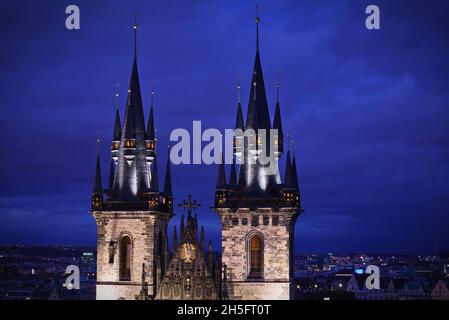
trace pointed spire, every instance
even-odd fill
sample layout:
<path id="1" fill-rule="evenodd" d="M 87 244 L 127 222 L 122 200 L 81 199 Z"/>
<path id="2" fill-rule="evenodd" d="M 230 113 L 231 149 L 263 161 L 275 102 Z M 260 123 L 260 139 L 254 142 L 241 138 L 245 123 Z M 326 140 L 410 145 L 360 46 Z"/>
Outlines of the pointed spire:
<path id="1" fill-rule="evenodd" d="M 116 175 L 116 187 L 117 199 L 123 201 L 135 201 L 140 199 L 139 196 L 150 188 L 149 172 L 146 158 L 145 123 L 141 94 L 136 55 L 134 55 L 129 83 L 125 112 L 119 150 L 117 158 Z M 135 38 L 137 31 L 137 23 L 134 26 L 134 32 Z M 134 50 L 136 53 L 136 45 Z"/>
<path id="2" fill-rule="evenodd" d="M 208 265 L 209 273 L 212 274 L 213 268 L 213 256 L 212 243 L 213 242 L 209 241 L 208 254 Z"/>
<path id="3" fill-rule="evenodd" d="M 218 171 L 217 181 L 216 185 L 216 189 L 222 189 L 226 187 L 226 176 L 224 163 L 224 159 L 223 152 L 221 154 L 221 163 L 219 164 Z"/>
<path id="4" fill-rule="evenodd" d="M 103 191 L 102 184 L 101 168 L 100 161 L 100 139 L 97 139 L 97 150 L 96 169 L 94 181 L 94 185 L 93 192 L 94 193 L 102 194 Z"/>
<path id="5" fill-rule="evenodd" d="M 293 188 L 298 191 L 299 191 L 299 186 L 298 182 L 297 169 L 295 155 L 295 142 L 293 139 L 292 143 L 293 147 L 293 154 L 291 170 L 291 182 L 292 188 Z"/>
<path id="6" fill-rule="evenodd" d="M 292 165 L 290 159 L 290 135 L 287 131 L 287 141 L 288 139 L 287 145 L 288 143 L 287 157 L 285 161 L 285 168 L 284 183 L 284 187 L 287 188 L 291 188 L 292 186 L 291 175 Z"/>
<path id="7" fill-rule="evenodd" d="M 229 184 L 234 185 L 238 184 L 237 183 L 237 177 L 235 163 L 235 159 L 233 159 L 233 161 L 231 165 L 230 175 L 229 180 Z"/>
<path id="8" fill-rule="evenodd" d="M 257 11 L 256 22 L 256 53 L 251 84 L 251 89 L 246 121 L 246 128 L 251 128 L 255 130 L 260 129 L 271 129 L 271 123 L 268 108 L 262 70 L 259 51 L 259 27 L 260 19 Z M 256 7 L 258 11 L 259 6 Z"/>
<path id="9" fill-rule="evenodd" d="M 116 102 L 115 100 L 116 104 L 115 106 L 117 111 L 118 108 L 119 110 L 119 90 L 120 84 L 118 83 L 116 83 L 116 93 L 115 91 Z"/>
<path id="10" fill-rule="evenodd" d="M 121 133 L 121 124 L 119 110 L 119 94 L 118 87 L 119 89 L 119 85 L 117 82 L 116 87 L 116 94 L 115 92 L 116 100 L 116 110 L 114 128 L 113 137 L 113 141 L 120 141 Z"/>
<path id="11" fill-rule="evenodd" d="M 172 194 L 171 174 L 170 169 L 170 148 L 168 148 L 167 160 L 165 177 L 164 186 L 164 194 L 167 196 L 171 196 Z"/>
<path id="12" fill-rule="evenodd" d="M 278 81 L 276 84 L 276 98 L 278 104 L 279 102 L 279 91 L 280 85 Z"/>
<path id="13" fill-rule="evenodd" d="M 173 253 L 175 253 L 177 246 L 177 232 L 176 225 L 174 226 L 173 235 Z"/>
<path id="14" fill-rule="evenodd" d="M 155 132 L 154 121 L 154 117 L 153 113 L 154 113 L 153 109 L 154 105 L 154 96 L 155 94 L 154 87 L 151 92 L 151 101 L 150 112 L 148 120 L 147 128 L 146 133 L 148 141 L 149 140 L 155 140 Z"/>
<path id="15" fill-rule="evenodd" d="M 159 190 L 159 183 L 158 172 L 157 157 L 157 153 L 154 158 L 152 166 L 151 178 L 150 189 L 151 192 L 158 192 Z"/>
<path id="16" fill-rule="evenodd" d="M 198 239 L 198 219 L 196 210 L 195 208 L 194 221 L 194 235 L 195 239 Z"/>
<path id="17" fill-rule="evenodd" d="M 184 234 L 185 228 L 184 218 L 184 214 L 182 212 L 181 216 L 180 229 L 180 240 L 181 242 Z"/>
<path id="18" fill-rule="evenodd" d="M 200 240 L 201 250 L 204 254 L 205 246 L 205 233 L 204 226 L 201 226 L 201 231 Z"/>
<path id="19" fill-rule="evenodd" d="M 109 178 L 109 185 L 108 183 L 109 192 L 111 192 L 114 188 L 114 180 L 115 176 L 114 167 L 114 162 L 112 158 L 110 163 Z"/>
<path id="20" fill-rule="evenodd" d="M 240 84 L 237 85 L 238 99 L 238 104 L 236 120 L 236 124 L 235 128 L 238 129 L 244 130 L 244 125 L 243 114 L 241 105 L 240 90 L 241 89 Z"/>
<path id="21" fill-rule="evenodd" d="M 237 84 L 237 88 L 238 104 L 242 103 L 241 102 L 241 88 L 240 83 Z"/>
<path id="22" fill-rule="evenodd" d="M 278 142 L 282 143 L 282 139 L 283 134 L 282 129 L 281 112 L 281 108 L 279 104 L 279 83 L 280 82 L 276 83 L 276 109 L 274 113 L 273 128 L 273 129 L 277 129 L 278 136 L 282 138 Z M 279 146 L 279 150 L 282 150 L 282 146 Z"/>
<path id="23" fill-rule="evenodd" d="M 136 133 L 134 119 L 134 115 L 133 110 L 130 106 L 129 108 L 129 102 L 125 113 L 124 128 L 123 127 L 124 133 L 124 139 L 135 139 L 136 137 Z M 131 85 L 130 83 L 130 89 L 127 91 L 129 92 L 128 96 L 128 100 L 130 100 L 132 83 Z"/>

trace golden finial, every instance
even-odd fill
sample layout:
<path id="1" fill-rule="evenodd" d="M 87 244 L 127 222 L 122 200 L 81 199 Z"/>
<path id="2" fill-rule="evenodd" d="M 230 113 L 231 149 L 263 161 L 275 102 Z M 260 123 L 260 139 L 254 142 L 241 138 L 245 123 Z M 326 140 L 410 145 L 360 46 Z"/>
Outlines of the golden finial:
<path id="1" fill-rule="evenodd" d="M 238 99 L 238 103 L 242 102 L 241 101 L 241 94 L 240 90 L 241 92 L 241 87 L 239 82 L 238 81 L 237 87 Z"/>
<path id="2" fill-rule="evenodd" d="M 277 98 L 277 102 L 279 102 L 279 90 L 280 86 L 278 81 L 276 84 L 276 90 Z"/>
<path id="3" fill-rule="evenodd" d="M 152 83 L 151 94 L 151 108 L 153 108 L 154 104 L 154 98 L 155 92 L 154 87 L 154 83 Z"/>
<path id="4" fill-rule="evenodd" d="M 100 153 L 100 143 L 101 141 L 99 137 L 99 132 L 97 129 L 97 137 L 96 141 L 97 145 L 97 155 L 101 154 Z"/>
<path id="5" fill-rule="evenodd" d="M 118 83 L 116 83 L 116 90 L 115 94 L 116 100 L 116 110 L 120 109 L 119 108 L 119 88 L 120 84 Z"/>

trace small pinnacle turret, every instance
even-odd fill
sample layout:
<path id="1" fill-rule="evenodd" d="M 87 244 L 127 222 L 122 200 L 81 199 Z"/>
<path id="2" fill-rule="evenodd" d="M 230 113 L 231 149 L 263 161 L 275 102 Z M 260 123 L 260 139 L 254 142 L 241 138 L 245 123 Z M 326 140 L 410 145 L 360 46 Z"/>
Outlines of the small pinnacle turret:
<path id="1" fill-rule="evenodd" d="M 97 143 L 97 147 L 96 168 L 95 174 L 94 183 L 93 193 L 98 193 L 102 194 L 103 193 L 102 182 L 101 167 L 100 160 L 100 156 L 99 147 L 100 141 L 98 138 Z"/>
<path id="2" fill-rule="evenodd" d="M 288 189 L 292 188 L 291 171 L 292 170 L 291 163 L 290 148 L 290 144 L 289 133 L 287 133 L 287 142 L 288 148 L 287 153 L 285 166 L 284 181 L 284 188 L 288 188 Z"/>
<path id="3" fill-rule="evenodd" d="M 200 241 L 201 250 L 204 254 L 205 246 L 205 233 L 204 226 L 201 226 L 201 230 Z"/>
<path id="4" fill-rule="evenodd" d="M 216 189 L 222 189 L 226 188 L 226 177 L 224 161 L 223 152 L 221 155 L 221 163 L 219 164 L 218 171 L 216 187 Z"/>
<path id="5" fill-rule="evenodd" d="M 155 133 L 153 109 L 154 109 L 154 98 L 155 92 L 153 89 L 151 92 L 151 101 L 150 112 L 148 120 L 146 133 L 147 137 L 147 140 L 155 140 Z"/>
<path id="6" fill-rule="evenodd" d="M 174 253 L 177 247 L 177 233 L 176 224 L 173 229 L 173 251 Z"/>
<path id="7" fill-rule="evenodd" d="M 238 103 L 237 110 L 236 123 L 235 128 L 238 129 L 244 130 L 244 123 L 243 114 L 240 97 L 240 85 L 239 83 L 237 87 L 238 95 Z"/>
<path id="8" fill-rule="evenodd" d="M 236 185 L 237 183 L 237 175 L 236 170 L 235 161 L 234 159 L 231 165 L 229 181 L 230 186 L 231 185 Z"/>
<path id="9" fill-rule="evenodd" d="M 171 196 L 172 196 L 172 185 L 171 180 L 170 161 L 170 151 L 168 151 L 167 158 L 166 168 L 164 184 L 164 195 Z"/>
<path id="10" fill-rule="evenodd" d="M 276 97 L 277 95 L 275 112 L 273 124 L 273 129 L 277 130 L 277 134 L 276 141 L 277 141 L 278 153 L 277 157 L 279 158 L 283 151 L 283 132 L 282 125 L 280 108 L 279 99 L 279 83 L 277 83 L 276 86 Z"/>
<path id="11" fill-rule="evenodd" d="M 103 204 L 103 196 L 102 177 L 101 173 L 100 154 L 100 141 L 101 140 L 97 139 L 97 148 L 96 167 L 95 172 L 94 185 L 92 193 L 92 210 L 101 209 L 101 208 Z"/>
<path id="12" fill-rule="evenodd" d="M 292 143 L 293 155 L 291 169 L 291 182 L 292 188 L 296 190 L 297 191 L 299 191 L 298 177 L 297 172 L 296 160 L 295 153 L 295 142 L 293 139 Z"/>

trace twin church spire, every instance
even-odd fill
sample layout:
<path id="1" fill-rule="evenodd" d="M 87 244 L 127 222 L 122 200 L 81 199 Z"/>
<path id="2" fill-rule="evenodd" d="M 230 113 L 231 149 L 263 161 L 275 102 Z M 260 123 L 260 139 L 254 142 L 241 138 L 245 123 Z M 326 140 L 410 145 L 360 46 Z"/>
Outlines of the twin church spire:
<path id="1" fill-rule="evenodd" d="M 238 98 L 235 128 L 244 131 L 243 135 L 236 134 L 234 138 L 234 154 L 239 165 L 238 176 L 235 163 L 231 165 L 228 185 L 224 176 L 224 164 L 219 164 L 216 191 L 216 206 L 228 206 L 227 197 L 235 206 L 235 201 L 245 199 L 272 199 L 277 197 L 289 205 L 299 205 L 299 190 L 295 157 L 291 158 L 290 147 L 287 152 L 284 179 L 280 178 L 279 161 L 284 152 L 284 138 L 280 104 L 280 84 L 276 83 L 276 104 L 272 123 L 271 119 L 266 94 L 260 54 L 260 45 L 259 30 L 261 21 L 258 11 L 255 19 L 256 27 L 256 52 L 251 80 L 246 119 L 244 119 L 240 96 L 240 83 L 237 88 Z M 259 157 L 264 150 L 269 155 L 273 154 L 275 159 L 269 160 L 275 163 L 269 166 L 259 161 Z M 270 129 L 276 129 L 274 139 L 276 150 L 270 153 L 271 144 L 270 137 Z M 266 135 L 265 140 L 259 130 L 265 130 Z M 255 131 L 245 131 L 251 129 Z"/>
<path id="2" fill-rule="evenodd" d="M 107 192 L 109 201 L 120 202 L 134 202 L 147 201 L 163 194 L 162 202 L 172 205 L 170 166 L 169 159 L 167 159 L 167 166 L 166 179 L 164 188 L 168 193 L 159 193 L 159 188 L 156 145 L 156 140 L 154 121 L 154 88 L 151 92 L 151 105 L 147 125 L 145 126 L 143 107 L 137 61 L 137 32 L 138 26 L 136 21 L 133 25 L 134 37 L 134 47 L 132 69 L 130 77 L 123 123 L 120 118 L 118 84 L 116 94 L 116 108 L 111 150 L 112 156 L 110 171 L 110 178 Z M 95 184 L 95 189 L 102 189 L 97 180 L 101 180 L 101 169 L 99 165 L 99 153 L 97 159 L 97 169 Z"/>
<path id="3" fill-rule="evenodd" d="M 159 191 L 159 182 L 154 119 L 154 88 L 152 88 L 150 108 L 147 126 L 145 124 L 137 62 L 137 34 L 138 26 L 136 21 L 133 25 L 134 37 L 134 47 L 132 68 L 127 95 L 126 106 L 122 126 L 118 104 L 118 89 L 116 93 L 116 109 L 111 151 L 113 160 L 110 169 L 110 174 L 108 194 L 109 200 L 116 201 L 138 202 L 147 200 L 159 192 L 167 197 L 166 201 L 172 204 L 172 192 L 170 166 L 169 159 L 167 159 L 166 173 L 163 192 Z M 248 146 L 243 140 L 238 147 L 235 142 L 234 150 L 236 157 L 246 159 L 237 171 L 234 163 L 231 167 L 228 185 L 226 177 L 224 163 L 219 166 L 219 175 L 217 179 L 217 189 L 225 189 L 230 185 L 238 187 L 247 195 L 258 196 L 278 190 L 281 187 L 298 191 L 296 160 L 291 158 L 290 149 L 287 153 L 285 170 L 284 183 L 282 183 L 277 166 L 275 172 L 268 172 L 266 168 L 258 163 L 249 165 L 247 159 L 255 154 L 259 154 L 259 138 L 256 134 L 257 142 L 255 147 Z M 256 20 L 256 50 L 247 111 L 245 122 L 240 96 L 240 83 L 237 88 L 238 98 L 237 113 L 235 127 L 243 130 L 252 129 L 256 131 L 260 129 L 277 129 L 276 142 L 277 146 L 276 161 L 281 158 L 283 151 L 283 131 L 279 98 L 280 83 L 276 83 L 276 104 L 273 122 L 271 122 L 266 94 L 260 54 L 259 25 L 261 20 L 257 13 Z M 98 183 L 96 177 L 95 188 L 99 190 Z M 102 171 L 98 164 L 96 171 Z M 100 172 L 95 176 L 102 176 Z"/>

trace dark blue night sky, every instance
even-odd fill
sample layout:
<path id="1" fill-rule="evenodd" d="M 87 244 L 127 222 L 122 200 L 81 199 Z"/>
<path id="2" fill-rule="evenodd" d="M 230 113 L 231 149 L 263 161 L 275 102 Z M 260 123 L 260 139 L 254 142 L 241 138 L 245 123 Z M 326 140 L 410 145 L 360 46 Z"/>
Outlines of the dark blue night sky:
<path id="1" fill-rule="evenodd" d="M 284 130 L 295 131 L 300 184 L 305 212 L 298 220 L 296 227 L 297 252 L 382 252 L 423 253 L 449 249 L 449 92 L 448 88 L 449 54 L 449 3 L 445 1 L 261 1 L 261 58 L 272 118 L 274 110 L 276 80 L 281 84 L 281 106 Z M 2 1 L 0 13 L 1 52 L 0 57 L 1 156 L 0 161 L 0 243 L 96 245 L 96 224 L 89 211 L 95 161 L 97 131 L 102 139 L 102 161 L 105 184 L 113 126 L 115 83 L 121 82 L 121 116 L 132 62 L 132 23 L 137 10 L 139 24 L 138 61 L 145 111 L 148 116 L 151 86 L 155 85 L 155 118 L 160 151 L 165 149 L 171 129 L 192 128 L 192 120 L 202 120 L 204 128 L 232 128 L 235 122 L 237 81 L 241 81 L 243 101 L 247 102 L 255 49 L 254 1 L 26 1 Z M 203 204 L 198 216 L 217 250 L 220 246 L 220 223 L 212 209 L 217 170 L 215 166 L 184 165 L 172 167 L 174 197 L 177 204 L 190 193 Z M 368 31 L 365 27 L 365 6 L 376 3 L 381 8 L 381 31 Z M 78 4 L 81 11 L 81 30 L 65 30 L 65 6 Z M 162 178 L 166 153 L 160 152 L 160 174 Z M 179 222 L 179 216 L 175 216 L 171 224 Z"/>

